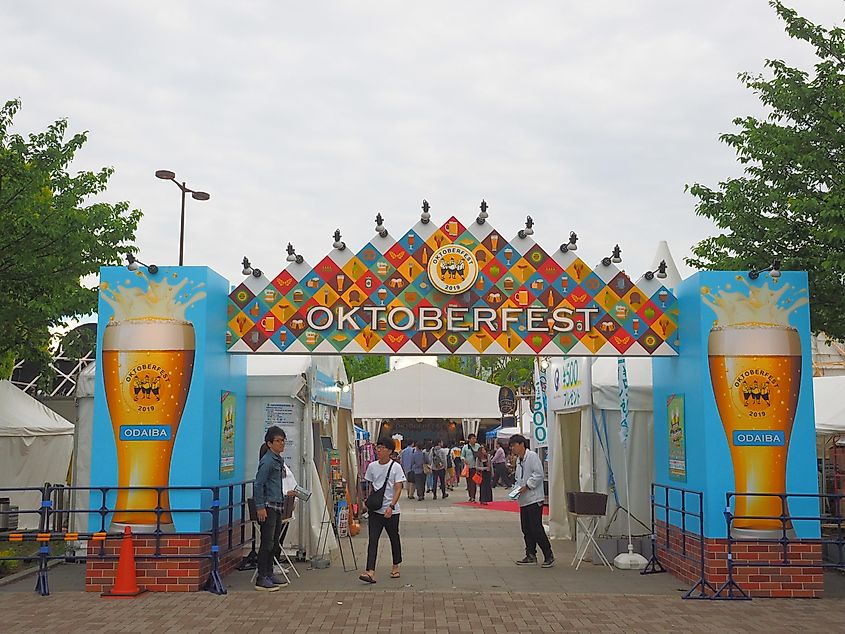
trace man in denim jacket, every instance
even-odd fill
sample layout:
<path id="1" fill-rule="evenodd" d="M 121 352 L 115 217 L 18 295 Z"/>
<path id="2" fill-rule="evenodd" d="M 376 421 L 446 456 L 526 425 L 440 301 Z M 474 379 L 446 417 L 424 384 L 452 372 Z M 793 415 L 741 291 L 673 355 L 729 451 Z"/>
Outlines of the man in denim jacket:
<path id="1" fill-rule="evenodd" d="M 284 448 L 286 437 L 285 432 L 277 426 L 270 426 L 265 435 L 265 442 L 267 450 L 260 459 L 254 485 L 253 492 L 260 530 L 260 543 L 258 555 L 258 572 L 255 584 L 256 590 L 275 591 L 288 583 L 273 576 L 273 551 L 277 550 L 282 529 L 281 517 L 283 505 L 282 480 L 284 465 L 281 454 Z M 287 495 L 294 495 L 294 491 L 289 491 Z"/>

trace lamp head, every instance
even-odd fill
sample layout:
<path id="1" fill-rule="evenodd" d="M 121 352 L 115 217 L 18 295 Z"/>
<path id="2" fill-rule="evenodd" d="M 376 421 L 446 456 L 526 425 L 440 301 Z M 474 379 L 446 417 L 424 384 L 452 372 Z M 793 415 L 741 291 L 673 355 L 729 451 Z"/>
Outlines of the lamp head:
<path id="1" fill-rule="evenodd" d="M 251 275 L 253 272 L 250 262 L 245 255 L 242 262 L 242 274 L 246 276 Z"/>
<path id="2" fill-rule="evenodd" d="M 577 242 L 578 238 L 576 233 L 574 231 L 570 231 L 569 242 L 566 244 L 561 244 L 560 251 L 565 253 L 569 251 L 573 251 L 577 250 Z"/>
<path id="3" fill-rule="evenodd" d="M 485 223 L 489 215 L 487 212 L 488 206 L 485 200 L 483 199 L 480 205 L 480 212 L 476 220 L 477 224 L 482 225 Z"/>
<path id="4" fill-rule="evenodd" d="M 336 229 L 333 235 L 334 239 L 333 248 L 338 249 L 336 250 L 343 251 L 346 247 L 345 242 L 341 241 L 341 234 L 339 229 Z"/>
<path id="5" fill-rule="evenodd" d="M 210 196 L 207 192 L 197 191 L 193 191 L 191 195 L 193 199 L 203 201 L 209 200 Z"/>
<path id="6" fill-rule="evenodd" d="M 167 180 L 175 180 L 175 172 L 168 170 L 158 170 L 155 172 L 155 176 L 160 179 Z"/>
<path id="7" fill-rule="evenodd" d="M 428 224 L 430 221 L 430 215 L 429 211 L 430 207 L 428 202 L 424 198 L 422 206 L 422 211 L 420 219 L 423 224 Z"/>

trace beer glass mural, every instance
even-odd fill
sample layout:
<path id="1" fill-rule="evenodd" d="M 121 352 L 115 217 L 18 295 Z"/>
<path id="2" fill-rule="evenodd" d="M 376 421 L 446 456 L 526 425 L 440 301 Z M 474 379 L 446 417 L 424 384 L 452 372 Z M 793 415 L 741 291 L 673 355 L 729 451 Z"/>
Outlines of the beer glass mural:
<path id="1" fill-rule="evenodd" d="M 775 538 L 783 536 L 784 523 L 776 517 L 789 513 L 786 501 L 775 495 L 745 495 L 741 494 L 783 494 L 787 492 L 787 461 L 802 379 L 802 345 L 798 330 L 790 324 L 790 317 L 796 309 L 807 304 L 806 292 L 769 276 L 753 281 L 742 275 L 736 275 L 735 280 L 719 289 L 701 287 L 702 300 L 716 315 L 707 340 L 708 363 L 713 393 L 730 452 L 736 491 L 734 514 L 739 517 L 733 522 L 732 535 L 742 538 Z M 792 525 L 788 521 L 786 528 L 791 533 Z"/>
<path id="2" fill-rule="evenodd" d="M 141 271 L 127 274 L 135 278 L 113 287 L 107 281 L 101 283 L 101 297 L 114 311 L 104 330 L 102 341 L 102 366 L 106 400 L 116 446 L 118 487 L 151 487 L 118 490 L 111 530 L 120 530 L 128 524 L 137 532 L 153 532 L 156 527 L 156 507 L 161 506 L 161 531 L 174 531 L 167 490 L 158 492 L 154 487 L 167 487 L 170 479 L 170 466 L 174 443 L 190 389 L 196 345 L 194 327 L 186 318 L 186 309 L 206 297 L 201 284 L 189 286 L 189 280 L 172 274 L 159 281 L 149 278 Z"/>

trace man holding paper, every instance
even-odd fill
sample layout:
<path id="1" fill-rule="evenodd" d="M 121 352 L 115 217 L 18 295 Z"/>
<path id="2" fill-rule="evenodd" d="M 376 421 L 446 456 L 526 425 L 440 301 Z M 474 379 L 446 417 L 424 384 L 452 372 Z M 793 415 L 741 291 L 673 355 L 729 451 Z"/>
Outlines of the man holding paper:
<path id="1" fill-rule="evenodd" d="M 537 561 L 537 547 L 539 546 L 544 556 L 543 568 L 551 568 L 555 561 L 549 540 L 542 523 L 542 515 L 544 503 L 544 474 L 542 464 L 538 455 L 526 447 L 526 440 L 524 436 L 517 434 L 510 437 L 510 449 L 518 458 L 515 487 L 509 496 L 517 499 L 519 503 L 521 526 L 525 544 L 525 558 L 517 561 L 517 565 L 535 565 Z"/>

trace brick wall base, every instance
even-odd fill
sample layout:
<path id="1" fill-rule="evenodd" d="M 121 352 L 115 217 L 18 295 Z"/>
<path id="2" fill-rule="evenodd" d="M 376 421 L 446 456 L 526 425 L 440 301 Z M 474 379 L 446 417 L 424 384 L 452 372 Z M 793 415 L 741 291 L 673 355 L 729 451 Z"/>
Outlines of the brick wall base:
<path id="1" fill-rule="evenodd" d="M 802 564 L 797 566 L 758 565 L 767 562 L 783 562 L 783 547 L 778 544 L 743 541 L 732 543 L 733 560 L 744 564 L 733 567 L 733 578 L 736 584 L 752 597 L 787 598 L 821 598 L 823 594 L 823 568 L 818 566 L 822 559 L 821 545 L 812 543 L 796 543 L 788 545 L 787 560 L 792 564 Z M 670 524 L 668 534 L 669 547 L 667 548 L 667 527 L 664 522 L 656 521 L 657 557 L 664 568 L 680 579 L 692 585 L 700 580 L 700 539 L 697 534 L 682 531 L 679 527 Z M 718 589 L 727 580 L 727 539 L 704 538 L 704 579 Z M 684 548 L 687 556 L 691 561 L 680 556 Z"/>
<path id="2" fill-rule="evenodd" d="M 164 555 L 188 555 L 188 558 L 168 559 L 142 559 L 141 557 L 155 554 L 156 541 L 154 536 L 134 534 L 133 539 L 138 587 L 154 592 L 194 592 L 204 589 L 211 570 L 211 558 L 191 558 L 190 555 L 208 555 L 211 551 L 211 537 L 207 535 L 161 535 L 160 553 Z M 101 542 L 89 541 L 85 583 L 85 590 L 91 592 L 104 592 L 110 590 L 115 583 L 118 559 L 98 559 Z M 236 548 L 227 554 L 222 552 L 227 548 L 228 530 L 228 525 L 218 531 L 221 554 L 219 567 L 221 576 L 225 576 L 235 568 L 243 558 L 242 548 Z M 106 539 L 104 547 L 105 556 L 118 557 L 123 536 Z M 233 525 L 233 535 L 235 540 L 239 539 L 241 524 Z"/>

